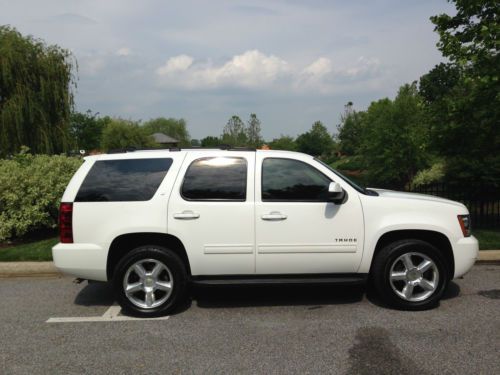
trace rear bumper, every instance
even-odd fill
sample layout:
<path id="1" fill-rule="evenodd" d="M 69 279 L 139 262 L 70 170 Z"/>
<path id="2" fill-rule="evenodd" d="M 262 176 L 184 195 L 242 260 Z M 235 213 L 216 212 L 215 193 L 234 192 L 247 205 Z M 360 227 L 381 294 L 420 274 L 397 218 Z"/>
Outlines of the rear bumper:
<path id="1" fill-rule="evenodd" d="M 57 269 L 66 274 L 86 279 L 100 281 L 107 281 L 106 268 L 108 250 L 94 244 L 70 244 L 60 243 L 52 248 L 53 261 Z"/>
<path id="2" fill-rule="evenodd" d="M 479 245 L 477 239 L 473 236 L 462 238 L 456 242 L 454 246 L 455 270 L 454 279 L 462 276 L 468 272 L 471 269 L 478 257 L 479 249 Z"/>

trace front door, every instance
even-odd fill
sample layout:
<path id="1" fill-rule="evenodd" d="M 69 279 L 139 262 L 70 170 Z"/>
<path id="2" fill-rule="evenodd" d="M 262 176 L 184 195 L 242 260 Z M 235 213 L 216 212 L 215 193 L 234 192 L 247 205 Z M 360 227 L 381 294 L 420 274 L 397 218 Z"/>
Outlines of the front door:
<path id="1" fill-rule="evenodd" d="M 278 157 L 266 157 L 266 152 L 258 152 L 256 159 L 256 245 L 257 249 L 256 260 L 256 273 L 261 274 L 287 274 L 346 273 L 356 272 L 361 260 L 363 245 L 363 218 L 361 204 L 356 191 L 321 164 L 308 156 Z M 344 203 L 336 204 L 326 201 L 328 187 L 331 181 L 340 183 L 347 193 L 347 197 Z"/>

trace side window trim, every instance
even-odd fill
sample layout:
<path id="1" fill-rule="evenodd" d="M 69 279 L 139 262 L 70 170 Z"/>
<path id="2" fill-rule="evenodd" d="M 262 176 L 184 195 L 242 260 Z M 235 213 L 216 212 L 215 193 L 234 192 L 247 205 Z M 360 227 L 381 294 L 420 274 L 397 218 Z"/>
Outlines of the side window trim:
<path id="1" fill-rule="evenodd" d="M 264 184 L 264 164 L 265 160 L 272 159 L 285 160 L 289 160 L 301 163 L 313 169 L 323 176 L 332 183 L 333 181 L 331 178 L 321 171 L 314 166 L 301 160 L 293 158 L 281 157 L 264 157 L 261 161 L 260 166 L 261 170 L 260 177 L 261 182 L 260 191 L 260 198 L 261 202 L 282 202 L 305 203 L 323 203 L 326 201 L 319 199 L 309 200 L 301 199 L 303 200 L 280 199 L 267 199 L 263 197 L 264 189 L 263 190 Z"/>
<path id="2" fill-rule="evenodd" d="M 192 160 L 187 167 L 182 178 L 179 188 L 179 194 L 182 199 L 189 202 L 239 202 L 239 203 L 247 201 L 248 179 L 248 162 L 246 158 L 241 156 L 208 156 L 204 157 L 200 157 Z M 214 159 L 215 158 L 224 158 L 237 159 L 242 160 L 245 164 L 245 176 L 244 181 L 245 185 L 244 190 L 244 198 L 240 199 L 232 198 L 213 198 L 197 199 L 186 197 L 183 193 L 183 188 L 185 183 L 185 179 L 188 172 L 191 166 L 196 162 L 202 160 Z"/>

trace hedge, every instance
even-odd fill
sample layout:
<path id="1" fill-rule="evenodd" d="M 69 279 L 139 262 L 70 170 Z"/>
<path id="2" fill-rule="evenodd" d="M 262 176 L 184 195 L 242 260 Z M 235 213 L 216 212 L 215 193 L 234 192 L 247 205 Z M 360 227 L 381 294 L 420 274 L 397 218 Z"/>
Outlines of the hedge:
<path id="1" fill-rule="evenodd" d="M 10 159 L 0 159 L 0 242 L 11 238 L 24 236 L 37 230 L 57 227 L 58 207 L 65 188 L 72 176 L 82 163 L 82 159 L 77 157 L 69 157 L 61 155 L 31 155 L 25 150 Z"/>

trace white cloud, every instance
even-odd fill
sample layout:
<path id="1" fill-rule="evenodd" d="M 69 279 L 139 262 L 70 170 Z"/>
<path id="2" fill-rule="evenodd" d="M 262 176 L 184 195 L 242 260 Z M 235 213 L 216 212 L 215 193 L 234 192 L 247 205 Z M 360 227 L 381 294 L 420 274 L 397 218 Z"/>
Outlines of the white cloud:
<path id="1" fill-rule="evenodd" d="M 173 57 L 167 60 L 165 64 L 156 70 L 157 74 L 161 76 L 167 76 L 171 74 L 180 72 L 185 71 L 191 66 L 193 62 L 193 58 L 189 56 L 185 55 L 178 55 L 180 56 Z"/>
<path id="2" fill-rule="evenodd" d="M 375 58 L 367 58 L 361 55 L 358 59 L 355 65 L 345 70 L 345 75 L 352 77 L 357 77 L 371 73 L 376 73 L 380 67 L 380 63 L 379 59 Z"/>
<path id="3" fill-rule="evenodd" d="M 331 72 L 332 70 L 332 63 L 330 59 L 323 57 L 321 57 L 309 65 L 305 68 L 304 68 L 303 72 L 305 75 L 316 76 L 322 76 L 327 74 Z"/>
<path id="4" fill-rule="evenodd" d="M 257 50 L 252 50 L 236 56 L 219 68 L 207 69 L 204 73 L 207 81 L 216 83 L 229 84 L 234 83 L 238 85 L 249 87 L 256 87 L 270 84 L 278 79 L 282 76 L 287 74 L 289 70 L 289 64 L 285 61 L 273 55 L 267 56 Z"/>
<path id="5" fill-rule="evenodd" d="M 335 67 L 331 59 L 324 57 L 320 57 L 304 67 L 289 62 L 274 55 L 267 55 L 257 50 L 250 50 L 234 56 L 227 61 L 217 66 L 208 62 L 195 62 L 192 56 L 180 55 L 170 58 L 161 66 L 156 69 L 156 73 L 160 78 L 159 83 L 164 86 L 195 90 L 196 89 L 216 89 L 226 87 L 237 87 L 251 89 L 268 89 L 306 91 L 313 91 L 323 93 L 331 93 L 341 85 L 361 80 L 369 80 L 379 73 L 380 60 L 373 58 L 360 57 L 354 64 L 346 67 Z"/>
<path id="6" fill-rule="evenodd" d="M 267 86 L 271 84 L 288 73 L 289 67 L 287 62 L 273 55 L 268 56 L 257 50 L 249 50 L 242 54 L 233 56 L 230 60 L 220 66 L 213 66 L 209 63 L 201 64 L 193 64 L 193 58 L 186 55 L 181 55 L 168 59 L 166 63 L 157 69 L 156 73 L 163 78 L 163 83 L 167 85 L 183 86 L 189 88 L 234 86 L 252 88 Z"/>
<path id="7" fill-rule="evenodd" d="M 334 87 L 330 82 L 334 75 L 334 71 L 332 62 L 329 58 L 321 57 L 316 60 L 301 70 L 298 74 L 293 84 L 294 89 L 301 91 L 307 90 L 318 91 L 323 93 L 331 91 Z"/>
<path id="8" fill-rule="evenodd" d="M 126 56 L 130 55 L 131 51 L 131 49 L 126 47 L 122 47 L 116 51 L 116 55 L 121 56 Z"/>

